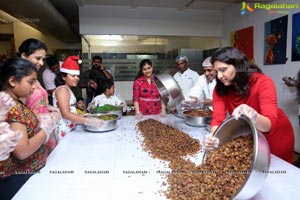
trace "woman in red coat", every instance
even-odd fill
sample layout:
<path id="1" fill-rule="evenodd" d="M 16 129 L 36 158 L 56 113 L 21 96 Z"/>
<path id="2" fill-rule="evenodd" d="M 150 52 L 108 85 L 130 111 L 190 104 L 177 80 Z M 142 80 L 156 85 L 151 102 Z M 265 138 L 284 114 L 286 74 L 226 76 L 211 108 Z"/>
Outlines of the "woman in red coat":
<path id="1" fill-rule="evenodd" d="M 257 130 L 264 134 L 270 146 L 271 153 L 293 164 L 294 139 L 293 128 L 288 118 L 282 110 L 278 106 L 275 86 L 271 78 L 263 74 L 260 68 L 248 60 L 247 57 L 235 48 L 229 47 L 219 49 L 213 56 L 211 60 L 217 72 L 217 82 L 213 96 L 213 118 L 211 124 L 211 133 L 213 133 L 226 117 L 227 112 L 237 119 L 242 114 L 243 114 L 249 117 L 255 126 Z M 208 137 L 206 140 L 206 145 L 212 140 Z"/>

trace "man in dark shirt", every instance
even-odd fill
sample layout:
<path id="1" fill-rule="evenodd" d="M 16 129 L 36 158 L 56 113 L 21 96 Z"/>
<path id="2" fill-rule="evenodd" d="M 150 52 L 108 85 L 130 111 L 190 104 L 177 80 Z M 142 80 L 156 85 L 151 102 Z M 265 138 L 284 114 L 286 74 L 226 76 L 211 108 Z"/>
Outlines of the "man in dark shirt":
<path id="1" fill-rule="evenodd" d="M 79 87 L 82 88 L 86 88 L 87 93 L 86 104 L 87 106 L 90 101 L 91 101 L 93 97 L 93 93 L 92 89 L 88 86 L 89 78 L 89 74 L 91 73 L 95 73 L 99 74 L 101 79 L 105 80 L 106 79 L 112 79 L 112 76 L 109 71 L 106 70 L 104 65 L 102 62 L 102 57 L 98 56 L 94 56 L 92 59 L 92 65 L 91 69 L 89 69 L 83 72 L 80 76 L 80 80 L 78 84 Z"/>

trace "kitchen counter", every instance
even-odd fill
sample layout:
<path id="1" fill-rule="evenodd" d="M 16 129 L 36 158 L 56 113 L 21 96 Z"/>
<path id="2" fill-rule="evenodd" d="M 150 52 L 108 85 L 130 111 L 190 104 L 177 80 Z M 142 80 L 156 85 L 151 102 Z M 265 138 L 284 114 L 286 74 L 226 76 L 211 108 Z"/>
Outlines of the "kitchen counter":
<path id="1" fill-rule="evenodd" d="M 133 116 L 127 116 L 121 118 L 118 122 L 118 126 L 114 131 L 99 133 L 85 132 L 80 125 L 64 138 L 49 156 L 45 167 L 31 177 L 25 185 L 18 192 L 13 199 L 29 200 L 78 199 L 92 199 L 115 200 L 124 199 L 137 200 L 153 200 L 166 199 L 162 192 L 167 188 L 165 176 L 170 170 L 167 166 L 167 162 L 157 159 L 152 158 L 149 153 L 142 150 L 141 142 L 141 138 L 135 129 L 136 122 Z M 266 180 L 260 191 L 253 199 L 257 200 L 294 199 L 300 195 L 300 169 L 295 167 L 273 155 L 271 157 L 271 166 Z M 209 132 L 204 128 L 191 127 L 185 124 L 183 120 L 172 115 L 169 115 L 164 118 L 153 116 L 158 120 L 166 123 L 187 133 L 193 137 L 203 141 L 204 136 Z M 196 156 L 191 158 L 198 164 L 201 163 L 203 154 L 200 151 Z"/>

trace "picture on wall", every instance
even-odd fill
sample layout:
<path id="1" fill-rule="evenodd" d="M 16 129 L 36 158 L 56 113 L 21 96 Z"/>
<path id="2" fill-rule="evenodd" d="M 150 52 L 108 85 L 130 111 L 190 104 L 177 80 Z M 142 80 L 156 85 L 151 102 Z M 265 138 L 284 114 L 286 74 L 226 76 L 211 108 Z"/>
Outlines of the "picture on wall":
<path id="1" fill-rule="evenodd" d="M 264 64 L 267 65 L 281 64 L 285 64 L 287 59 L 286 57 L 287 35 L 287 29 L 288 15 L 281 17 L 270 21 L 265 23 L 264 45 Z"/>
<path id="2" fill-rule="evenodd" d="M 294 14 L 292 18 L 292 61 L 300 61 L 300 12 L 295 14 Z"/>
<path id="3" fill-rule="evenodd" d="M 245 54 L 248 58 L 248 59 L 253 60 L 254 58 L 254 54 L 253 35 L 253 26 L 251 26 L 231 33 L 231 46 L 236 48 L 238 49 Z"/>

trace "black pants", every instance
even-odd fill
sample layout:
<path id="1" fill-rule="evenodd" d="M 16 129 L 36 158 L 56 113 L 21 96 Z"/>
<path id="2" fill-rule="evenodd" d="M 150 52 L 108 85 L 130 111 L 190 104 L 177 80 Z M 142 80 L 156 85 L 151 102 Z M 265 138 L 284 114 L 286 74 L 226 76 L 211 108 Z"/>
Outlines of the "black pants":
<path id="1" fill-rule="evenodd" d="M 33 174 L 19 174 L 17 175 L 13 175 L 4 179 L 1 179 L 0 182 L 0 200 L 11 200 L 13 197 L 18 191 L 27 181 Z"/>
<path id="2" fill-rule="evenodd" d="M 48 95 L 48 99 L 49 105 L 52 105 L 53 107 L 53 99 L 52 95 Z"/>

